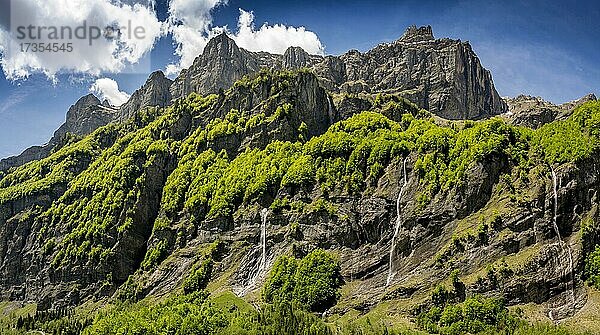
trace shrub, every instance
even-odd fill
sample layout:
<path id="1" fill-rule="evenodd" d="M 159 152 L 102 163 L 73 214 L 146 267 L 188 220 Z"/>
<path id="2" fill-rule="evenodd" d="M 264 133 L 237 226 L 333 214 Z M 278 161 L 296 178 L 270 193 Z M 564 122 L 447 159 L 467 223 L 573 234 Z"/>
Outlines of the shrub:
<path id="1" fill-rule="evenodd" d="M 586 259 L 586 265 L 585 267 L 586 275 L 590 284 L 597 289 L 600 289 L 600 245 L 596 245 L 595 250 L 588 255 Z"/>
<path id="2" fill-rule="evenodd" d="M 183 285 L 184 292 L 187 294 L 198 291 L 203 290 L 209 282 L 212 271 L 213 266 L 213 262 L 212 258 L 207 258 L 200 262 L 193 265 L 189 276 L 184 280 Z"/>
<path id="3" fill-rule="evenodd" d="M 299 260 L 286 256 L 278 258 L 272 269 L 263 289 L 263 298 L 270 303 L 292 302 L 298 303 L 310 311 L 322 311 L 334 305 L 339 296 L 338 290 L 342 283 L 339 260 L 328 252 L 318 249 Z"/>
<path id="4" fill-rule="evenodd" d="M 457 334 L 470 333 L 475 334 L 483 331 L 502 332 L 508 332 L 512 334 L 519 324 L 519 320 L 517 316 L 510 314 L 502 299 L 490 298 L 484 298 L 480 296 L 474 296 L 465 300 L 464 302 L 455 304 L 447 304 L 443 307 L 435 306 L 421 313 L 417 319 L 417 324 L 423 329 L 429 332 L 444 334 Z"/>
<path id="5" fill-rule="evenodd" d="M 150 306 L 142 302 L 134 304 L 125 304 L 99 314 L 91 326 L 85 329 L 83 334 L 105 335 L 114 334 L 141 334 L 152 335 L 185 334 L 207 335 L 214 334 L 216 330 L 227 326 L 227 320 L 223 312 L 211 306 L 205 292 L 195 292 L 188 295 L 174 296 L 159 304 Z"/>

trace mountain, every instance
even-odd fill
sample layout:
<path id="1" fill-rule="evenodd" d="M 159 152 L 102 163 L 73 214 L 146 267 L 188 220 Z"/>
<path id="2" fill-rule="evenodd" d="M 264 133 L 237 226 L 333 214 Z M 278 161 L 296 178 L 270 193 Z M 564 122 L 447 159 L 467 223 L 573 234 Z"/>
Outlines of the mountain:
<path id="1" fill-rule="evenodd" d="M 418 28 L 413 26 L 408 28 L 402 37 L 393 43 L 383 44 L 364 54 L 354 50 L 343 55 L 322 57 L 310 55 L 300 48 L 291 47 L 282 55 L 249 52 L 236 46 L 235 42 L 224 33 L 209 42 L 203 54 L 196 59 L 193 65 L 176 79 L 171 91 L 172 97 L 183 97 L 192 92 L 198 92 L 204 94 L 215 93 L 220 89 L 226 89 L 245 75 L 256 72 L 262 68 L 277 69 L 295 69 L 305 67 L 313 70 L 329 91 L 350 93 L 375 92 L 398 93 L 435 114 L 450 119 L 480 119 L 505 112 L 507 107 L 494 88 L 491 74 L 483 68 L 468 42 L 446 39 L 435 39 L 430 26 Z"/>
<path id="2" fill-rule="evenodd" d="M 127 102 L 119 108 L 117 121 L 125 121 L 131 117 L 139 110 L 146 107 L 154 106 L 163 107 L 168 106 L 171 102 L 171 95 L 169 89 L 172 84 L 171 80 L 165 77 L 162 71 L 157 71 L 152 73 L 144 85 L 139 90 L 135 91 Z"/>
<path id="3" fill-rule="evenodd" d="M 223 34 L 214 38 L 192 66 L 173 82 L 157 72 L 118 110 L 89 95 L 72 107 L 60 134 L 90 131 L 88 114 L 103 109 L 112 120 L 85 135 L 70 138 L 44 157 L 0 174 L 0 296 L 1 304 L 0 327 L 20 334 L 30 331 L 68 334 L 169 333 L 202 334 L 280 334 L 505 333 L 544 334 L 568 330 L 529 322 L 545 321 L 594 332 L 600 285 L 599 146 L 600 103 L 591 97 L 558 107 L 528 96 L 506 99 L 513 115 L 539 110 L 563 110 L 536 129 L 519 126 L 508 115 L 492 116 L 507 108 L 495 95 L 462 81 L 469 94 L 463 99 L 442 92 L 457 92 L 459 78 L 448 72 L 444 80 L 434 71 L 468 70 L 460 64 L 470 58 L 469 77 L 479 71 L 464 42 L 434 39 L 430 27 L 411 27 L 400 40 L 363 54 L 355 51 L 338 57 L 317 57 L 293 47 L 282 56 L 244 51 Z M 477 120 L 443 118 L 449 110 L 428 111 L 408 98 L 404 87 L 390 89 L 393 79 L 376 80 L 401 62 L 382 66 L 386 51 L 395 60 L 424 58 L 412 63 L 416 82 L 426 75 L 431 86 L 421 93 L 428 103 L 444 101 L 446 106 L 499 105 L 500 109 L 464 111 Z M 490 76 L 482 70 L 477 86 Z M 331 76 L 322 75 L 327 63 Z"/>
<path id="4" fill-rule="evenodd" d="M 494 88 L 491 74 L 483 68 L 468 42 L 446 39 L 435 40 L 430 26 L 417 28 L 413 26 L 408 28 L 402 37 L 393 43 L 383 44 L 364 54 L 354 50 L 338 57 L 330 56 L 325 57 L 310 55 L 298 47 L 291 47 L 282 55 L 271 54 L 264 52 L 251 52 L 238 47 L 233 40 L 224 33 L 212 38 L 207 45 L 202 55 L 198 56 L 190 68 L 182 71 L 173 82 L 160 71 L 152 73 L 142 88 L 136 91 L 117 113 L 112 113 L 112 107 L 89 100 L 94 105 L 100 105 L 110 109 L 91 111 L 90 120 L 84 119 L 67 120 L 59 131 L 69 130 L 76 135 L 86 135 L 92 130 L 114 121 L 125 121 L 140 109 L 152 106 L 166 107 L 173 99 L 182 98 L 193 92 L 204 94 L 216 93 L 229 87 L 239 79 L 264 69 L 274 70 L 308 68 L 315 72 L 324 87 L 332 92 L 353 94 L 376 92 L 396 93 L 439 116 L 450 119 L 480 119 L 505 112 L 507 107 Z M 49 145 L 30 148 L 18 156 L 0 161 L 0 171 L 24 164 L 32 160 L 46 157 L 56 145 L 57 139 L 56 135 Z M 89 95 L 81 99 L 76 105 L 90 99 Z"/>
<path id="5" fill-rule="evenodd" d="M 61 146 L 67 139 L 68 134 L 79 136 L 83 136 L 88 134 L 100 127 L 105 125 L 114 120 L 117 114 L 116 109 L 108 104 L 102 103 L 93 94 L 89 94 L 79 99 L 74 105 L 69 108 L 66 117 L 66 121 L 55 132 L 49 142 L 41 146 L 35 146 L 27 149 L 20 155 L 0 160 L 0 171 L 5 171 L 11 168 L 25 164 L 31 161 L 41 159 L 46 157 L 55 149 Z"/>
<path id="6" fill-rule="evenodd" d="M 558 119 L 565 119 L 572 113 L 574 109 L 589 101 L 596 101 L 597 99 L 594 94 L 589 94 L 579 99 L 559 105 L 554 104 L 544 100 L 540 97 L 536 97 L 521 95 L 514 98 L 506 98 L 504 99 L 508 106 L 508 111 L 506 115 L 512 124 L 523 126 L 535 129 L 544 125 Z"/>

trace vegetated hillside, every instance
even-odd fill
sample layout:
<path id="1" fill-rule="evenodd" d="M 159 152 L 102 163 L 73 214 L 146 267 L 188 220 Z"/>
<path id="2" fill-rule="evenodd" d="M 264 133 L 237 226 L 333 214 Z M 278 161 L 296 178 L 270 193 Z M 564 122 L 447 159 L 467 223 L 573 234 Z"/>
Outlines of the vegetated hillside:
<path id="1" fill-rule="evenodd" d="M 0 177 L 0 292 L 7 316 L 0 319 L 7 332 L 20 333 L 30 329 L 69 334 L 272 334 L 506 333 L 562 334 L 565 330 L 545 325 L 529 325 L 528 320 L 583 320 L 598 303 L 595 287 L 600 275 L 598 237 L 598 142 L 600 138 L 600 102 L 589 102 L 579 107 L 567 119 L 546 124 L 537 130 L 513 126 L 498 117 L 480 121 L 449 121 L 435 117 L 395 94 L 328 94 L 310 70 L 288 72 L 264 72 L 242 79 L 222 94 L 203 96 L 192 94 L 168 107 L 139 110 L 128 122 L 106 126 L 42 159 L 9 171 Z M 597 332 L 593 323 L 578 322 Z"/>

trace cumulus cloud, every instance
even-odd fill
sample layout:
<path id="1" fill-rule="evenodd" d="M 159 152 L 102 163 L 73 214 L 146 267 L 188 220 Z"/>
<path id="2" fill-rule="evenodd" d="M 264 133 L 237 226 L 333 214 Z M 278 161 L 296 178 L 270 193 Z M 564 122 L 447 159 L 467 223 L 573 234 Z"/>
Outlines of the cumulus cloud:
<path id="1" fill-rule="evenodd" d="M 3 56 L 1 64 L 7 78 L 12 80 L 25 78 L 34 73 L 43 73 L 52 78 L 59 72 L 70 72 L 97 75 L 103 72 L 117 73 L 138 62 L 152 49 L 156 41 L 163 33 L 163 25 L 157 18 L 151 2 L 130 4 L 123 1 L 101 0 L 20 0 L 12 2 L 11 32 L 0 30 L 0 43 Z M 28 35 L 24 40 L 19 33 L 18 26 L 57 27 L 62 34 L 62 27 L 70 27 L 73 35 L 77 34 L 75 30 L 85 24 L 88 38 L 54 38 L 49 35 L 50 31 L 46 30 L 32 38 Z M 48 52 L 23 52 L 21 44 L 26 42 L 58 43 L 60 47 L 65 43 L 71 43 L 72 51 Z M 118 38 L 108 39 L 101 37 L 90 42 L 91 27 L 97 27 L 103 30 L 109 26 L 121 32 Z M 143 33 L 133 34 L 136 27 L 143 29 Z M 70 37 L 66 29 L 62 37 Z"/>
<path id="2" fill-rule="evenodd" d="M 107 99 L 111 105 L 116 106 L 120 106 L 126 102 L 131 96 L 125 92 L 120 91 L 118 84 L 115 80 L 108 78 L 102 78 L 95 81 L 90 88 L 90 92 L 95 94 L 99 96 L 101 100 Z"/>
<path id="3" fill-rule="evenodd" d="M 264 24 L 256 31 L 254 24 L 254 12 L 239 9 L 240 13 L 238 24 L 238 32 L 231 35 L 238 46 L 251 51 L 264 51 L 279 54 L 283 54 L 287 48 L 291 46 L 300 47 L 311 54 L 324 55 L 324 47 L 315 33 L 307 30 L 303 27 L 295 27 L 278 24 L 272 25 Z"/>
<path id="4" fill-rule="evenodd" d="M 221 5 L 227 4 L 227 0 L 172 0 L 169 4 L 169 30 L 177 47 L 174 53 L 180 58 L 178 62 L 173 64 L 169 64 L 166 69 L 167 75 L 173 75 L 178 73 L 183 69 L 191 66 L 195 58 L 202 53 L 209 39 L 215 32 L 211 29 L 212 21 L 211 11 L 215 8 Z"/>
<path id="5" fill-rule="evenodd" d="M 237 31 L 232 31 L 226 26 L 212 26 L 212 11 L 219 6 L 227 3 L 226 1 L 214 0 L 172 0 L 170 4 L 170 25 L 169 29 L 177 46 L 175 54 L 180 57 L 178 62 L 167 66 L 166 71 L 168 75 L 174 75 L 193 64 L 194 59 L 203 52 L 206 45 L 211 38 L 223 32 L 227 33 L 240 47 L 252 51 L 265 51 L 282 55 L 288 47 L 293 46 L 301 47 L 306 51 L 312 54 L 324 55 L 324 47 L 315 33 L 303 27 L 286 26 L 281 24 L 270 25 L 265 23 L 256 30 L 254 12 L 239 9 L 239 15 Z"/>

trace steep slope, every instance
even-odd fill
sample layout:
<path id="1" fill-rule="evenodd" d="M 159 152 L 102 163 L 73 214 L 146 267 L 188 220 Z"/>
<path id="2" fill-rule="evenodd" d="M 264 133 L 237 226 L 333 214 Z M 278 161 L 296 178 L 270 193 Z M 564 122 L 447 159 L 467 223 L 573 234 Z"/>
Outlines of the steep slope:
<path id="1" fill-rule="evenodd" d="M 202 97 L 192 95 L 163 110 L 152 109 L 139 111 L 127 123 L 103 127 L 81 141 L 67 146 L 43 160 L 24 165 L 2 179 L 0 202 L 2 210 L 0 239 L 6 243 L 0 254 L 3 264 L 0 269 L 7 279 L 3 284 L 3 299 L 36 300 L 42 305 L 52 303 L 47 307 L 77 304 L 86 297 L 107 295 L 126 280 L 140 265 L 146 252 L 146 245 L 158 212 L 163 185 L 177 163 L 174 152 L 191 131 L 197 129 L 203 140 L 194 137 L 196 145 L 210 147 L 217 151 L 225 150 L 234 156 L 245 148 L 264 146 L 272 140 L 313 136 L 325 131 L 330 122 L 327 95 L 312 74 L 302 72 L 275 77 L 265 73 L 250 81 L 238 83 L 227 95 Z M 241 126 L 252 136 L 236 136 L 242 120 L 248 123 Z M 234 107 L 239 108 L 241 120 L 233 119 Z M 222 122 L 233 121 L 224 127 Z"/>
<path id="2" fill-rule="evenodd" d="M 329 314 L 376 308 L 384 300 L 390 300 L 408 314 L 428 308 L 432 303 L 430 296 L 438 284 L 446 284 L 452 273 L 457 273 L 465 295 L 482 294 L 500 296 L 509 304 L 539 303 L 554 318 L 570 317 L 587 302 L 583 271 L 586 256 L 597 242 L 597 199 L 594 195 L 600 184 L 594 172 L 598 170 L 596 120 L 600 106 L 596 103 L 583 105 L 570 119 L 549 124 L 536 132 L 510 126 L 499 118 L 458 127 L 439 125 L 429 119 L 415 119 L 416 110 L 397 109 L 396 113 L 408 113 L 395 122 L 376 112 L 364 112 L 331 126 L 328 131 L 307 141 L 278 142 L 219 153 L 205 143 L 207 134 L 243 119 L 235 113 L 190 137 L 183 143 L 178 166 L 167 180 L 144 264 L 120 290 L 118 296 L 138 299 L 148 295 L 162 295 L 182 286 L 204 260 L 198 252 L 217 242 L 220 249 L 213 257 L 209 288 L 214 294 L 230 290 L 252 301 L 278 256 L 287 254 L 300 258 L 319 248 L 335 251 L 340 258 L 341 273 L 346 284 L 340 300 Z M 245 141 L 231 141 L 241 134 L 237 131 L 222 135 L 219 142 L 239 145 Z M 397 246 L 392 258 L 396 275 L 387 284 L 391 245 Z M 261 233 L 266 208 L 266 239 Z M 399 234 L 394 234 L 397 215 L 400 219 Z M 262 250 L 266 250 L 266 266 L 261 265 Z M 396 199 L 406 177 L 407 182 L 401 197 Z M 566 144 L 575 142 L 572 151 L 565 151 Z M 401 213 L 396 212 L 396 200 L 400 203 Z"/>
<path id="3" fill-rule="evenodd" d="M 553 321 L 576 317 L 583 306 L 596 306 L 586 280 L 600 276 L 600 266 L 591 267 L 595 252 L 600 255 L 598 198 L 600 159 L 600 102 L 573 103 L 560 108 L 578 107 L 536 129 L 515 126 L 501 117 L 475 121 L 454 121 L 441 118 L 408 101 L 403 90 L 340 92 L 327 93 L 328 82 L 304 65 L 320 60 L 294 47 L 279 61 L 301 70 L 281 71 L 261 70 L 209 95 L 191 93 L 165 107 L 146 107 L 129 114 L 126 121 L 101 127 L 83 138 L 74 138 L 54 153 L 0 175 L 0 296 L 3 301 L 35 303 L 39 313 L 11 325 L 50 333 L 59 329 L 88 334 L 142 332 L 157 334 L 173 331 L 224 334 L 260 333 L 344 334 L 354 331 L 353 321 L 371 315 L 377 328 L 356 328 L 357 333 L 388 334 L 401 319 L 430 333 L 499 332 L 519 326 L 520 314 L 510 314 L 505 305 L 528 306 Z M 251 68 L 254 55 L 238 48 L 222 34 L 208 49 L 221 54 L 211 66 Z M 131 101 L 163 103 L 168 80 L 158 72 Z M 430 28 L 411 28 L 390 50 L 444 43 L 433 39 Z M 240 73 L 204 73 L 202 80 L 176 81 L 173 85 L 216 88 Z M 90 96 L 82 101 L 83 110 L 100 102 Z M 355 52 L 341 57 L 376 58 Z M 265 63 L 273 55 L 261 54 Z"/>
<path id="4" fill-rule="evenodd" d="M 118 121 L 124 121 L 128 119 L 141 109 L 148 107 L 164 107 L 170 105 L 172 100 L 169 88 L 173 82 L 169 79 L 165 77 L 163 71 L 157 71 L 151 74 L 143 86 L 139 90 L 135 91 L 127 102 L 119 108 Z"/>
<path id="5" fill-rule="evenodd" d="M 112 122 L 124 122 L 134 115 L 138 111 L 147 107 L 164 107 L 172 103 L 169 89 L 172 83 L 160 70 L 151 74 L 143 87 L 136 91 L 126 103 L 117 109 L 106 100 L 101 103 L 92 93 L 81 98 L 68 110 L 65 123 L 56 130 L 49 142 L 41 146 L 32 146 L 19 155 L 0 160 L 0 171 L 6 171 L 11 168 L 23 165 L 31 161 L 45 158 L 56 149 L 67 143 L 72 136 L 86 136 L 95 130 Z"/>
<path id="6" fill-rule="evenodd" d="M 247 51 L 238 47 L 232 39 L 224 33 L 211 39 L 206 46 L 202 55 L 198 56 L 190 68 L 181 72 L 171 87 L 171 95 L 175 98 L 182 98 L 193 92 L 204 94 L 216 93 L 220 90 L 224 90 L 230 87 L 236 81 L 249 74 L 257 72 L 263 68 L 276 68 L 279 60 L 279 56 L 266 53 L 255 53 Z"/>
<path id="7" fill-rule="evenodd" d="M 490 73 L 483 68 L 468 42 L 446 39 L 435 39 L 430 26 L 417 28 L 413 26 L 408 28 L 402 37 L 393 43 L 383 44 L 363 54 L 354 50 L 340 56 L 329 56 L 325 57 L 310 55 L 298 47 L 290 47 L 282 56 L 263 52 L 250 52 L 238 47 L 233 40 L 224 34 L 211 38 L 202 55 L 198 56 L 191 67 L 185 70 L 172 82 L 160 71 L 152 73 L 146 82 L 117 112 L 109 105 L 93 101 L 89 95 L 80 99 L 73 108 L 78 107 L 76 112 L 69 111 L 66 122 L 48 144 L 27 149 L 21 155 L 0 161 L 0 170 L 4 171 L 35 159 L 46 158 L 66 131 L 75 135 L 85 135 L 96 129 L 113 121 L 123 122 L 140 109 L 152 106 L 164 107 L 170 105 L 174 99 L 183 98 L 191 93 L 212 94 L 226 89 L 245 76 L 256 73 L 263 69 L 291 69 L 308 68 L 315 72 L 326 89 L 332 92 L 352 94 L 378 92 L 397 93 L 423 108 L 447 119 L 481 119 L 505 112 L 507 107 L 494 88 Z M 86 104 L 98 106 L 90 109 Z"/>
<path id="8" fill-rule="evenodd" d="M 468 42 L 446 39 L 434 39 L 431 27 L 409 27 L 403 36 L 395 42 L 380 45 L 364 54 L 357 51 L 351 51 L 337 58 L 330 58 L 314 66 L 316 72 L 327 81 L 329 89 L 337 88 L 347 92 L 389 92 L 400 93 L 420 107 L 447 119 L 479 119 L 504 112 L 507 108 L 494 88 L 490 72 L 483 68 Z"/>

